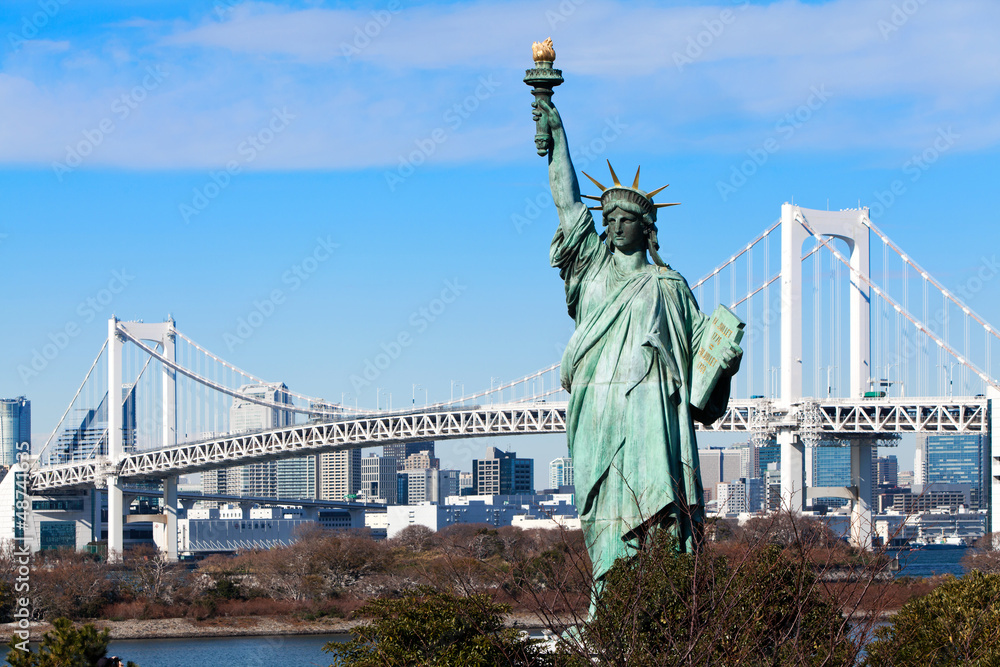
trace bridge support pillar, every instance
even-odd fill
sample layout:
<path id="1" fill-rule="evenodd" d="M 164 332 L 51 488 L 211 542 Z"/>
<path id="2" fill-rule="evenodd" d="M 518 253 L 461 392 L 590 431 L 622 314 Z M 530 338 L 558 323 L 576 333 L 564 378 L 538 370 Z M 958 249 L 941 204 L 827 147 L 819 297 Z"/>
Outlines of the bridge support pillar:
<path id="1" fill-rule="evenodd" d="M 987 532 L 1000 533 L 1000 511 L 994 506 L 994 502 L 1000 501 L 1000 391 L 989 385 L 985 393 L 988 400 L 988 417 L 989 429 L 986 435 L 986 441 L 982 444 L 987 453 L 985 468 L 988 483 L 984 491 L 990 495 L 986 498 L 987 514 Z"/>
<path id="2" fill-rule="evenodd" d="M 872 477 L 872 458 L 873 446 L 872 441 L 868 440 L 851 445 L 851 476 L 852 486 L 856 494 L 852 508 L 850 541 L 852 545 L 862 549 L 868 550 L 872 548 L 873 518 L 870 504 L 872 497 L 873 486 Z"/>
<path id="3" fill-rule="evenodd" d="M 805 460 L 803 443 L 792 430 L 782 429 L 777 434 L 777 441 L 780 447 L 781 464 L 781 494 L 782 510 L 797 514 L 800 514 L 803 510 L 805 502 L 804 464 Z"/>
<path id="4" fill-rule="evenodd" d="M 178 558 L 178 536 L 177 519 L 178 515 L 177 476 L 163 479 L 163 506 L 162 510 L 165 517 L 165 522 L 162 527 L 163 533 L 157 545 L 164 558 L 169 562 L 176 562 Z"/>
<path id="5" fill-rule="evenodd" d="M 108 475 L 107 480 L 108 506 L 108 525 L 107 558 L 109 562 L 117 562 L 122 559 L 124 550 L 124 520 L 125 506 L 122 488 L 116 475 Z"/>

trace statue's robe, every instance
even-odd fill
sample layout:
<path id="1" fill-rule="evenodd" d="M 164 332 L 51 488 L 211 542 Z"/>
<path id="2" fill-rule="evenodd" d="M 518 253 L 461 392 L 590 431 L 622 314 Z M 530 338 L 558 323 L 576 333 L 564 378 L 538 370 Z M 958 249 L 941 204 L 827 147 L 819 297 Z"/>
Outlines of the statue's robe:
<path id="1" fill-rule="evenodd" d="M 703 493 L 693 419 L 710 424 L 725 412 L 729 394 L 729 376 L 724 373 L 704 410 L 689 405 L 692 360 L 710 320 L 702 314 L 686 281 L 673 269 L 650 264 L 631 272 L 621 270 L 595 230 L 593 218 L 582 202 L 562 213 L 559 228 L 552 242 L 550 258 L 565 282 L 568 310 L 577 325 L 562 359 L 561 382 L 570 395 L 567 417 L 568 449 L 573 460 L 576 500 L 597 584 L 619 557 L 628 556 L 653 529 L 670 529 L 682 550 L 693 551 L 703 518 Z"/>

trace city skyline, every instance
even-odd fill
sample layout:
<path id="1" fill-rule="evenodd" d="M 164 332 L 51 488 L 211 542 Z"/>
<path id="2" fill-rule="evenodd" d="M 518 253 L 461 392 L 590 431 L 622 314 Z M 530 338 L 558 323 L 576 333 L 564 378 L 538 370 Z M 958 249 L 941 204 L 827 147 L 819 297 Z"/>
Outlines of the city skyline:
<path id="1" fill-rule="evenodd" d="M 2 307 L 16 320 L 1 332 L 0 394 L 31 400 L 36 440 L 53 427 L 106 336 L 108 316 L 158 321 L 173 313 L 180 329 L 231 362 L 294 391 L 374 407 L 379 387 L 398 406 L 446 399 L 459 384 L 468 394 L 555 363 L 572 331 L 558 274 L 548 266 L 547 249 L 555 224 L 544 161 L 534 155 L 528 89 L 519 81 L 530 62 L 530 42 L 552 36 L 566 81 L 553 98 L 564 116 L 578 169 L 598 169 L 608 157 L 622 173 L 642 165 L 644 177 L 670 184 L 676 206 L 661 218 L 662 256 L 693 283 L 775 220 L 784 200 L 814 208 L 871 206 L 873 219 L 930 272 L 994 324 L 1000 324 L 1000 286 L 987 279 L 974 291 L 969 281 L 994 265 L 1000 226 L 992 224 L 988 177 L 997 158 L 998 47 L 988 31 L 1000 10 L 989 2 L 968 2 L 965 13 L 931 3 L 897 16 L 894 2 L 682 3 L 638 7 L 611 2 L 402 4 L 242 3 L 178 2 L 59 4 L 40 26 L 38 2 L 13 2 L 0 23 L 7 38 L 0 78 L 0 102 L 9 121 L 0 131 L 0 187 L 8 212 L 0 224 L 0 265 L 8 285 Z M 566 454 L 564 436 L 441 444 L 442 467 L 465 469 L 492 445 L 538 460 L 536 486 L 548 461 Z M 900 468 L 911 469 L 912 454 L 900 454 Z M 385 369 L 374 366 L 380 353 L 392 358 Z M 716 242 L 700 240 L 710 226 Z"/>

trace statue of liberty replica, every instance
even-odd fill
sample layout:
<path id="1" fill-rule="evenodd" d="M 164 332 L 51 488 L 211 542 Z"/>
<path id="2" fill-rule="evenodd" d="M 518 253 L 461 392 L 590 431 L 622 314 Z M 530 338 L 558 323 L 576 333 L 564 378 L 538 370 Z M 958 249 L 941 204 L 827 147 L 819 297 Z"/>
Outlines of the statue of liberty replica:
<path id="1" fill-rule="evenodd" d="M 598 190 L 597 196 L 582 195 L 570 155 L 563 121 L 551 101 L 552 87 L 562 82 L 561 71 L 551 68 L 555 57 L 551 40 L 532 46 L 535 64 L 525 77 L 535 97 L 536 145 L 539 154 L 548 156 L 550 186 L 560 223 L 551 244 L 550 258 L 565 283 L 566 303 L 576 327 L 562 358 L 561 383 L 571 395 L 567 411 L 568 446 L 574 465 L 577 505 L 593 570 L 595 601 L 603 586 L 603 578 L 618 558 L 631 557 L 658 531 L 668 531 L 681 551 L 695 552 L 701 539 L 704 511 L 694 421 L 710 424 L 724 414 L 729 398 L 731 377 L 740 367 L 742 322 L 722 306 L 711 318 L 702 313 L 685 279 L 663 262 L 658 252 L 657 210 L 675 203 L 654 203 L 654 197 L 667 186 L 650 191 L 640 189 L 638 169 L 631 185 L 623 185 L 609 163 L 611 185 L 606 186 L 584 173 Z M 603 232 L 598 235 L 591 210 L 601 211 Z M 589 210 L 581 198 L 600 202 Z"/>

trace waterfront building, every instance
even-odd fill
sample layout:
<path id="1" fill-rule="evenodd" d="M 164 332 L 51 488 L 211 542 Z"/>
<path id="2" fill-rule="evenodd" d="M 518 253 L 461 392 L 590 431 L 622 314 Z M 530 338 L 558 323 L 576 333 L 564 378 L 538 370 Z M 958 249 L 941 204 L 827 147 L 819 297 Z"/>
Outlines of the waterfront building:
<path id="1" fill-rule="evenodd" d="M 985 479 L 988 469 L 988 448 L 985 444 L 985 437 L 980 434 L 952 434 L 942 435 L 918 433 L 916 446 L 914 485 L 961 484 L 973 485 L 978 501 L 987 485 Z M 973 509 L 978 509 L 982 506 L 978 503 Z"/>
<path id="2" fill-rule="evenodd" d="M 484 496 L 450 496 L 444 504 L 425 503 L 406 506 L 389 506 L 386 511 L 387 537 L 392 538 L 409 525 L 423 525 L 435 531 L 450 525 L 484 523 L 495 527 L 519 525 L 523 528 L 536 527 L 552 528 L 579 529 L 580 525 L 572 494 L 557 494 L 535 495 L 514 496 L 492 495 Z"/>
<path id="3" fill-rule="evenodd" d="M 18 452 L 30 453 L 31 431 L 31 410 L 30 401 L 23 396 L 11 399 L 0 399 L 0 467 L 8 468 L 16 462 Z M 18 445 L 22 443 L 29 443 L 28 448 L 19 450 Z"/>
<path id="4" fill-rule="evenodd" d="M 809 482 L 809 487 L 851 487 L 851 449 L 847 446 L 822 445 L 811 448 L 811 474 Z M 814 506 L 831 509 L 845 506 L 850 502 L 846 499 L 839 497 L 818 497 L 812 499 Z"/>
<path id="5" fill-rule="evenodd" d="M 986 533 L 986 514 L 977 512 L 957 512 L 936 511 L 911 514 L 891 513 L 874 517 L 874 531 L 883 543 L 903 544 L 912 540 L 921 540 L 931 542 L 942 538 L 957 537 L 964 539 L 968 544 L 972 544 Z"/>
<path id="6" fill-rule="evenodd" d="M 572 458 L 568 457 L 559 457 L 550 462 L 549 469 L 549 488 L 556 490 L 562 487 L 574 485 L 574 471 Z"/>
<path id="7" fill-rule="evenodd" d="M 476 495 L 499 495 L 530 494 L 534 492 L 533 479 L 534 459 L 519 459 L 514 452 L 504 452 L 494 447 L 488 447 L 485 459 L 473 459 L 473 487 Z"/>
<path id="8" fill-rule="evenodd" d="M 893 489 L 894 493 L 883 494 L 879 496 L 879 513 L 891 512 L 903 514 L 910 514 L 935 510 L 953 512 L 975 508 L 978 504 L 977 489 L 971 484 L 933 484 L 929 485 L 916 485 L 903 489 Z"/>
<path id="9" fill-rule="evenodd" d="M 365 524 L 365 512 L 321 508 L 307 512 L 277 508 L 254 508 L 246 512 L 238 508 L 189 510 L 187 516 L 178 519 L 178 552 L 183 555 L 202 556 L 214 553 L 229 553 L 245 549 L 268 549 L 280 546 L 287 546 L 296 540 L 300 530 L 305 526 L 316 525 L 326 529 L 338 530 L 363 528 Z"/>

